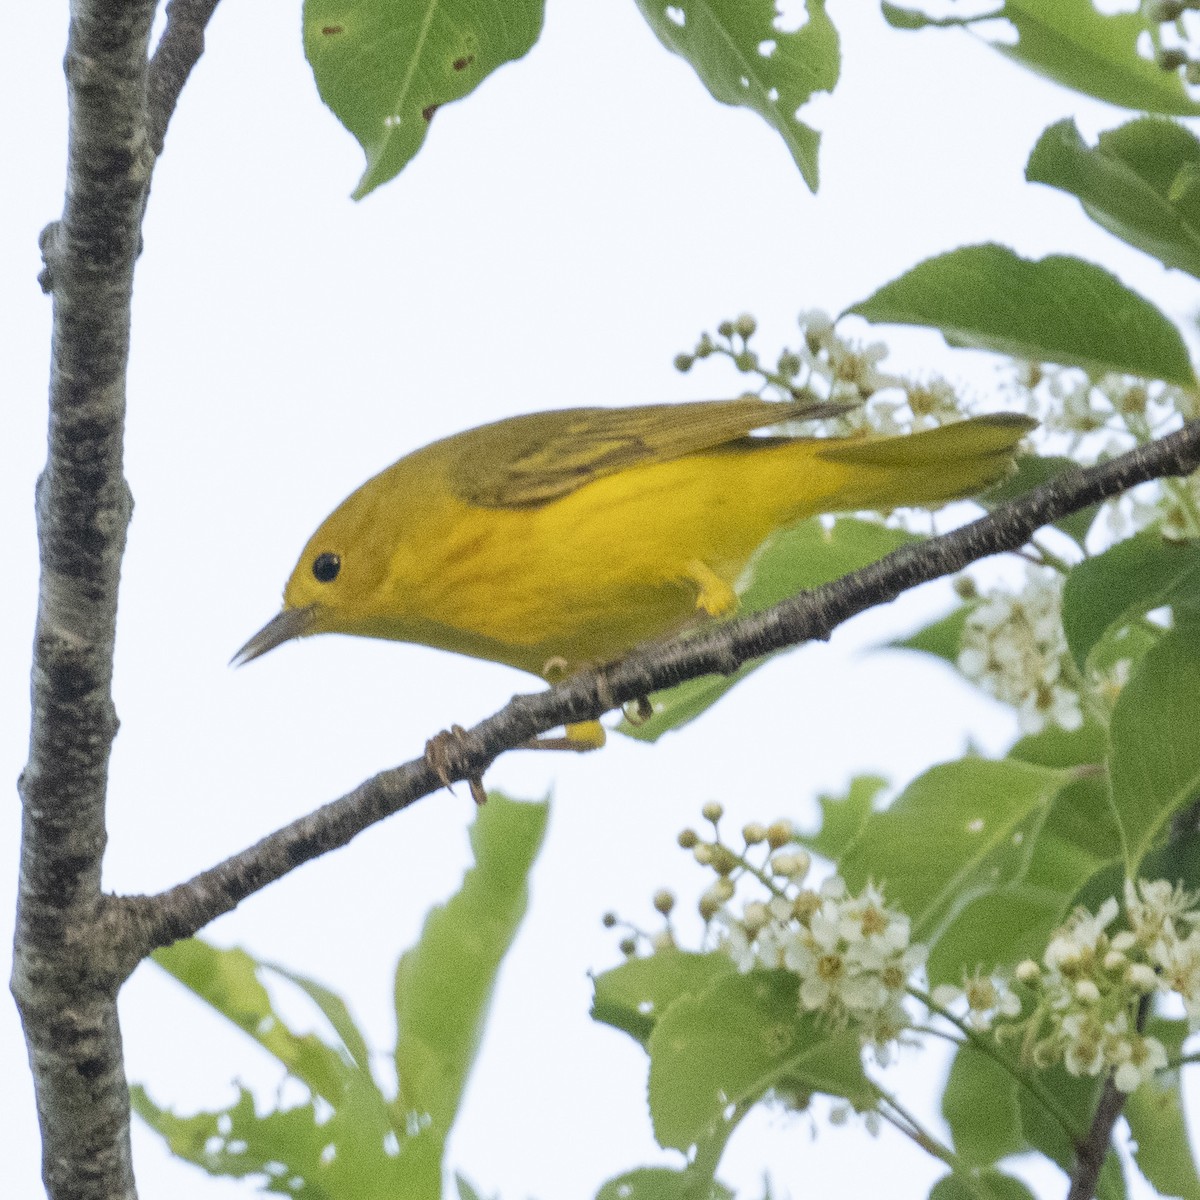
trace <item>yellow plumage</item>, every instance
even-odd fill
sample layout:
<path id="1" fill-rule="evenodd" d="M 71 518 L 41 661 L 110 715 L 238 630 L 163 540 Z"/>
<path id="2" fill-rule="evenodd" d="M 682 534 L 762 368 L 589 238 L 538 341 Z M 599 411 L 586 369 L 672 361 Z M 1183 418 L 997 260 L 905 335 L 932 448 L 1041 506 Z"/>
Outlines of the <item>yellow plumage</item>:
<path id="1" fill-rule="evenodd" d="M 675 633 L 703 615 L 722 616 L 736 608 L 735 584 L 757 547 L 775 530 L 816 513 L 917 504 L 933 506 L 982 489 L 1009 470 L 1016 445 L 1034 423 L 1015 414 L 980 417 L 917 434 L 891 438 L 751 437 L 752 431 L 820 413 L 785 404 L 745 399 L 618 409 L 576 409 L 510 418 L 444 439 L 410 454 L 364 484 L 330 515 L 311 538 L 285 588 L 283 612 L 238 652 L 244 662 L 297 635 L 338 632 L 416 642 L 504 663 L 553 679 L 589 663 L 614 660 L 646 640 Z"/>

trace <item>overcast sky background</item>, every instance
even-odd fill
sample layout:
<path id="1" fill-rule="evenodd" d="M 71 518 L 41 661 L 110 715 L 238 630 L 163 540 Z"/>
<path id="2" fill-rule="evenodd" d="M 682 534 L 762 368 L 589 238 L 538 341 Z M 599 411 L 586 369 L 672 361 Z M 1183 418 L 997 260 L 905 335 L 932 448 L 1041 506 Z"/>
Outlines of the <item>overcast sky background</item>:
<path id="1" fill-rule="evenodd" d="M 1023 182 L 1026 155 L 1046 124 L 1074 114 L 1088 137 L 1128 115 L 1057 89 L 960 33 L 902 35 L 885 28 L 874 4 L 830 0 L 845 51 L 842 84 L 805 114 L 823 133 L 820 196 L 808 194 L 781 140 L 755 115 L 715 104 L 686 64 L 661 48 L 632 3 L 552 4 L 540 44 L 467 98 L 438 112 L 425 148 L 400 178 L 358 205 L 348 199 L 362 167 L 359 149 L 320 102 L 302 55 L 298 5 L 225 0 L 177 114 L 155 179 L 136 284 L 126 466 L 136 503 L 122 585 L 115 686 L 122 725 L 113 756 L 106 887 L 151 892 L 190 876 L 381 769 L 411 759 L 437 729 L 478 721 L 534 682 L 508 669 L 404 645 L 328 637 L 286 647 L 239 672 L 226 667 L 231 653 L 277 609 L 281 587 L 309 533 L 350 490 L 403 453 L 463 427 L 533 409 L 729 396 L 740 384 L 715 369 L 679 376 L 671 359 L 725 316 L 755 312 L 764 356 L 796 336 L 795 313 L 816 305 L 837 312 L 926 256 L 962 244 L 997 239 L 1030 256 L 1066 251 L 1097 259 L 1183 321 L 1197 304 L 1195 286 L 1099 232 L 1068 197 Z M 646 1060 L 631 1040 L 588 1020 L 589 972 L 617 962 L 616 939 L 598 924 L 608 907 L 652 925 L 648 897 L 662 884 L 694 897 L 705 878 L 673 844 L 707 799 L 725 803 L 731 825 L 784 815 L 812 824 L 815 795 L 871 770 L 899 783 L 973 743 L 1000 753 L 1016 730 L 1011 717 L 930 661 L 862 651 L 948 607 L 946 588 L 930 587 L 760 671 L 709 715 L 650 749 L 616 737 L 596 756 L 509 755 L 488 773 L 489 786 L 555 801 L 528 919 L 499 985 L 489 1031 L 451 1146 L 451 1160 L 489 1196 L 582 1200 L 618 1170 L 675 1158 L 655 1149 L 644 1105 Z M 24 4 L 7 18 L 11 52 L 0 82 L 6 174 L 0 237 L 4 435 L 0 439 L 0 511 L 8 573 L 0 638 L 0 778 L 14 783 L 27 753 L 29 652 L 37 589 L 32 487 L 43 462 L 50 302 L 37 291 L 37 232 L 62 209 L 65 6 Z M 465 865 L 470 797 L 433 796 L 257 896 L 204 932 L 325 981 L 344 995 L 381 1052 L 391 1046 L 391 970 L 432 904 L 451 892 Z M 152 966 L 141 967 L 121 997 L 130 1077 L 182 1111 L 229 1102 L 235 1076 L 271 1095 L 279 1077 L 272 1063 Z M 902 1141 L 761 1113 L 732 1142 L 722 1176 L 755 1197 L 769 1169 L 781 1194 L 852 1198 L 886 1189 L 897 1200 L 923 1196 L 940 1168 Z M 7 1194 L 33 1197 L 41 1188 L 32 1095 L 16 1012 L 0 1002 L 0 1065 Z M 142 1196 L 249 1196 L 250 1185 L 214 1182 L 168 1156 L 155 1136 L 134 1125 Z M 938 368 L 989 395 L 1005 378 L 994 359 L 946 352 L 935 336 L 894 337 L 900 365 Z M 938 1058 L 910 1051 L 886 1083 L 927 1112 Z M 14 896 L 19 813 L 14 788 L 0 834 L 0 896 Z M 0 903 L 0 941 L 10 942 L 10 912 Z"/>

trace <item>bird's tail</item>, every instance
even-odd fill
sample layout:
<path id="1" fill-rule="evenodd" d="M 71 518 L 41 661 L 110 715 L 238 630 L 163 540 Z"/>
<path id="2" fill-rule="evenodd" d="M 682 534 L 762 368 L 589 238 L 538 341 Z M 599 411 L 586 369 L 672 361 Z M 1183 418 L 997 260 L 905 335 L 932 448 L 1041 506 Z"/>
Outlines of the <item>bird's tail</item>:
<path id="1" fill-rule="evenodd" d="M 1009 413 L 979 416 L 915 434 L 874 439 L 830 439 L 814 456 L 823 465 L 833 469 L 829 479 L 837 481 L 822 511 L 884 510 L 907 505 L 934 506 L 981 491 L 1011 472 L 1018 443 L 1038 422 L 1022 415 Z"/>

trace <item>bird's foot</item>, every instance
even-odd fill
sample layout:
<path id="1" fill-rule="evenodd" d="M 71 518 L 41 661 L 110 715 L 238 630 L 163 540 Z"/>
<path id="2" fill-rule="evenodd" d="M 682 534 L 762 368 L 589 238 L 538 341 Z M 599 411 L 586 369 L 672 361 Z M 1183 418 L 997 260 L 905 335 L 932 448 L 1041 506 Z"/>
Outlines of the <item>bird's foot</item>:
<path id="1" fill-rule="evenodd" d="M 570 751 L 582 753 L 599 749 L 606 744 L 606 732 L 602 724 L 596 720 L 565 725 L 564 736 L 554 737 L 539 736 L 523 744 L 526 749 Z"/>
<path id="2" fill-rule="evenodd" d="M 444 787 L 453 793 L 452 783 L 457 778 L 465 778 L 473 798 L 478 806 L 487 801 L 487 794 L 482 781 L 482 774 L 466 774 L 457 769 L 455 762 L 471 749 L 465 729 L 456 723 L 448 730 L 444 730 L 429 739 L 426 744 L 424 754 L 425 761 Z"/>

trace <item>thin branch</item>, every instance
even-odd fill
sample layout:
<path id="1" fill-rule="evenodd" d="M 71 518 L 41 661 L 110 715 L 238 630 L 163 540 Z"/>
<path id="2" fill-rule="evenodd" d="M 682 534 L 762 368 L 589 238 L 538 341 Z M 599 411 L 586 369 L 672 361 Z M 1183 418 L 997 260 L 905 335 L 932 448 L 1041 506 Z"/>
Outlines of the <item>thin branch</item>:
<path id="1" fill-rule="evenodd" d="M 205 48 L 205 30 L 220 0 L 169 0 L 166 9 L 166 26 L 149 64 L 147 86 L 147 131 L 150 143 L 156 157 L 162 153 L 167 127 L 176 107 L 183 88 Z"/>
<path id="2" fill-rule="evenodd" d="M 258 890 L 305 862 L 344 844 L 373 823 L 412 804 L 449 781 L 478 779 L 498 756 L 559 725 L 593 719 L 629 701 L 706 674 L 730 674 L 750 660 L 813 639 L 827 639 L 835 627 L 864 610 L 889 601 L 915 585 L 956 572 L 979 558 L 1021 548 L 1038 528 L 1156 477 L 1189 474 L 1200 465 L 1200 421 L 1103 464 L 1065 473 L 964 528 L 898 550 L 860 571 L 770 608 L 689 637 L 652 646 L 606 668 L 581 673 L 541 693 L 517 696 L 495 715 L 442 744 L 439 765 L 447 771 L 443 780 L 423 758 L 384 772 L 189 881 L 151 897 L 113 898 L 111 904 L 131 918 L 125 951 L 130 968 L 150 949 L 192 934 Z"/>
<path id="3" fill-rule="evenodd" d="M 1089 1131 L 1076 1148 L 1076 1160 L 1067 1200 L 1093 1200 L 1101 1170 L 1111 1147 L 1112 1132 L 1128 1098 L 1126 1094 L 1115 1087 L 1111 1072 L 1105 1081 Z"/>

